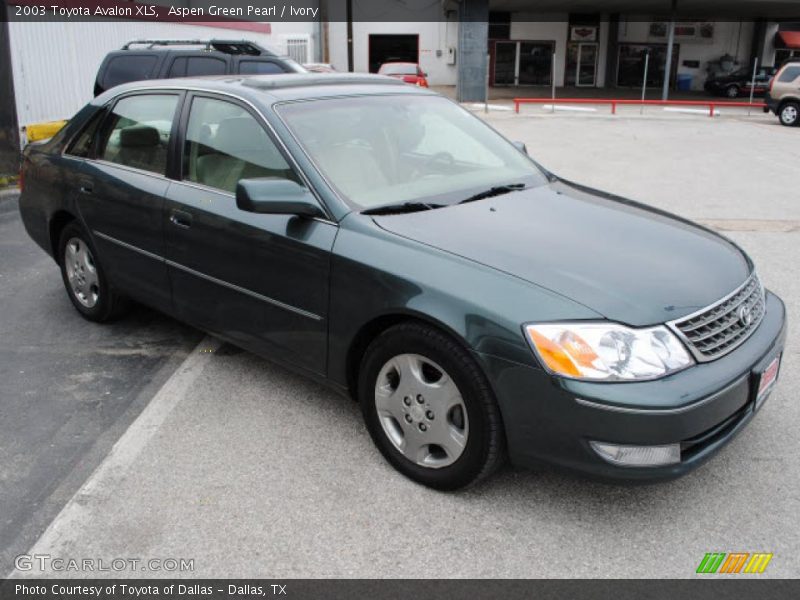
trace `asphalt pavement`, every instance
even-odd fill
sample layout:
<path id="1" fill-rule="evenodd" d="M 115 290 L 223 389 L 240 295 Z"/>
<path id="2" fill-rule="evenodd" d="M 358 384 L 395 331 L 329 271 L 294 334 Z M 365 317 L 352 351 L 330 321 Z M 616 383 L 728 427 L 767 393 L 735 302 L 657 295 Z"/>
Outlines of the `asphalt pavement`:
<path id="1" fill-rule="evenodd" d="M 797 450 L 799 344 L 791 328 L 779 385 L 752 423 L 716 457 L 696 471 L 674 482 L 632 487 L 595 483 L 548 471 L 506 470 L 476 488 L 456 493 L 438 493 L 408 481 L 388 466 L 371 444 L 355 404 L 255 356 L 204 338 L 145 403 L 140 390 L 135 401 L 147 404 L 34 545 L 16 542 L 3 556 L 23 552 L 64 558 L 185 559 L 193 568 L 178 572 L 127 567 L 120 572 L 66 573 L 51 569 L 16 572 L 18 576 L 377 577 L 691 577 L 706 552 L 770 552 L 775 555 L 762 577 L 796 577 L 800 559 L 800 454 Z M 723 231 L 750 252 L 766 285 L 783 297 L 792 321 L 800 308 L 800 210 L 796 190 L 800 130 L 781 128 L 773 118 L 644 117 L 530 113 L 517 116 L 506 111 L 489 114 L 488 120 L 510 138 L 525 142 L 531 154 L 557 174 L 694 218 Z M 68 351 L 24 353 L 22 346 L 70 348 L 96 357 L 96 347 L 118 347 L 126 335 L 171 339 L 164 331 L 186 331 L 175 323 L 148 313 L 106 329 L 83 322 L 70 309 L 54 267 L 24 237 L 17 219 L 2 221 L 2 374 L 20 378 L 3 392 L 2 445 L 24 414 L 25 391 L 44 370 L 60 384 L 35 383 L 42 409 L 36 423 L 63 420 L 60 396 L 93 406 L 131 386 L 133 362 L 114 364 L 106 377 L 74 377 L 98 369 L 64 356 Z M 3 494 L 16 494 L 36 478 L 10 481 L 19 467 L 3 466 Z M 31 435 L 19 440 L 13 452 L 37 452 L 41 439 Z M 161 365 L 181 354 L 161 351 Z M 39 461 L 46 470 L 54 458 L 45 452 Z M 25 379 L 15 371 L 32 369 L 38 375 Z"/>
<path id="2" fill-rule="evenodd" d="M 202 334 L 161 315 L 139 307 L 128 318 L 110 325 L 94 325 L 82 319 L 67 300 L 57 266 L 25 233 L 19 217 L 16 194 L 5 192 L 0 199 L 0 400 L 0 564 L 0 573 L 9 572 L 13 557 L 30 547 L 101 461 L 119 437 L 194 346 Z"/>

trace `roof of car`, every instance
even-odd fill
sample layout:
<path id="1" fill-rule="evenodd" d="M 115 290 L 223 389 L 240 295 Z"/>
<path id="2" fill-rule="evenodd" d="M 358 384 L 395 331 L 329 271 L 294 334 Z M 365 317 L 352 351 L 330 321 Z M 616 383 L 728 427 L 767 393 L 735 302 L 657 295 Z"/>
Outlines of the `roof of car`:
<path id="1" fill-rule="evenodd" d="M 118 95 L 128 91 L 169 88 L 203 90 L 213 92 L 234 93 L 242 97 L 269 103 L 287 100 L 310 99 L 341 96 L 400 93 L 434 94 L 424 89 L 408 85 L 397 79 L 380 75 L 347 73 L 258 75 L 245 76 L 239 75 L 226 75 L 202 77 L 140 81 L 120 85 L 97 97 L 94 102 L 101 104 Z"/>

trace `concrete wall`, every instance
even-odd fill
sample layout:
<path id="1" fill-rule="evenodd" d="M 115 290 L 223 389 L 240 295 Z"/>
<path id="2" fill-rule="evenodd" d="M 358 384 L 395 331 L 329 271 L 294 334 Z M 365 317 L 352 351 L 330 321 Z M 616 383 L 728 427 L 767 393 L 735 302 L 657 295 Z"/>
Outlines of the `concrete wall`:
<path id="1" fill-rule="evenodd" d="M 410 34 L 419 36 L 419 61 L 423 70 L 429 74 L 428 80 L 431 85 L 456 85 L 457 66 L 447 64 L 447 49 L 458 45 L 458 23 L 456 11 L 450 11 L 446 21 L 441 2 L 432 2 L 428 0 L 407 0 L 390 5 L 371 5 L 367 1 L 353 2 L 353 46 L 354 72 L 369 72 L 369 34 Z M 330 21 L 328 29 L 328 51 L 330 63 L 339 71 L 347 71 L 347 26 L 345 21 Z"/>
<path id="2" fill-rule="evenodd" d="M 699 41 L 676 38 L 676 42 L 680 47 L 677 74 L 689 74 L 693 76 L 692 89 L 701 90 L 706 79 L 706 66 L 708 62 L 716 60 L 726 53 L 737 58 L 743 67 L 749 65 L 750 47 L 754 26 L 753 22 L 731 22 L 722 21 L 714 23 L 714 35 L 711 42 Z M 656 38 L 649 35 L 650 22 L 642 18 L 638 20 L 622 17 L 619 26 L 619 43 L 665 43 L 667 38 Z M 701 66 L 696 70 L 682 66 L 683 60 L 698 60 Z M 611 80 L 610 85 L 616 83 Z"/>
<path id="3" fill-rule="evenodd" d="M 17 112 L 20 127 L 32 123 L 68 118 L 93 97 L 93 87 L 98 67 L 107 53 L 120 48 L 129 40 L 147 38 L 190 39 L 228 38 L 246 39 L 284 53 L 286 37 L 295 34 L 309 37 L 309 58 L 313 60 L 316 29 L 315 23 L 272 23 L 272 34 L 265 34 L 203 26 L 137 21 L 103 21 L 95 22 L 50 23 L 46 22 L 14 22 L 9 24 Z"/>
<path id="4" fill-rule="evenodd" d="M 488 48 L 488 0 L 462 0 L 459 9 L 458 65 L 458 76 L 456 86 L 456 99 L 461 102 L 478 102 L 487 100 L 487 88 L 489 67 Z"/>
<path id="5" fill-rule="evenodd" d="M 447 46 L 457 46 L 458 23 L 454 20 L 445 22 L 439 21 L 411 22 L 355 22 L 353 26 L 354 54 L 354 71 L 359 72 L 369 72 L 369 34 L 410 34 L 419 36 L 419 62 L 423 71 L 428 72 L 430 85 L 456 85 L 457 66 L 447 64 Z M 341 71 L 347 71 L 346 32 L 346 23 L 331 23 L 336 26 L 336 49 L 334 66 Z"/>
<path id="6" fill-rule="evenodd" d="M 765 35 L 763 47 L 759 49 L 763 64 L 770 65 L 775 65 L 775 48 L 774 41 L 779 29 L 779 23 L 770 22 L 765 25 Z"/>

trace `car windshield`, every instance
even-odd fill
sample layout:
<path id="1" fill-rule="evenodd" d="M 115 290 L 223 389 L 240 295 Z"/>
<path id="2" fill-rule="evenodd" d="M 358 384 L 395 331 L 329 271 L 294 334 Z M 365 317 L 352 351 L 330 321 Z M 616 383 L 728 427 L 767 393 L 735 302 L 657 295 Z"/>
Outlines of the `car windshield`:
<path id="1" fill-rule="evenodd" d="M 409 64 L 399 63 L 397 64 L 384 64 L 380 69 L 380 74 L 391 75 L 417 75 L 417 64 Z"/>
<path id="2" fill-rule="evenodd" d="M 520 185 L 528 187 L 544 184 L 547 178 L 526 155 L 484 123 L 456 104 L 442 97 L 403 94 L 314 100 L 279 105 L 278 112 L 315 164 L 342 197 L 358 210 L 368 209 L 410 202 L 421 202 L 439 205 L 456 203 L 495 186 Z"/>

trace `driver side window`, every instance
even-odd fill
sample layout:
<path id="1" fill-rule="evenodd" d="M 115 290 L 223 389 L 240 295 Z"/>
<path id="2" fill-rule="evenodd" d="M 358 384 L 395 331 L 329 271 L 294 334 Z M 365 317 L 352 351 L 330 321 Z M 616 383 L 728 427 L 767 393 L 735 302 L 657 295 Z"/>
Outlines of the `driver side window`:
<path id="1" fill-rule="evenodd" d="M 288 179 L 299 183 L 299 179 L 281 154 L 264 129 L 249 112 L 239 105 L 226 101 L 196 96 L 192 101 L 185 139 L 183 162 L 183 179 L 234 194 L 238 180 L 253 178 L 275 178 Z"/>

